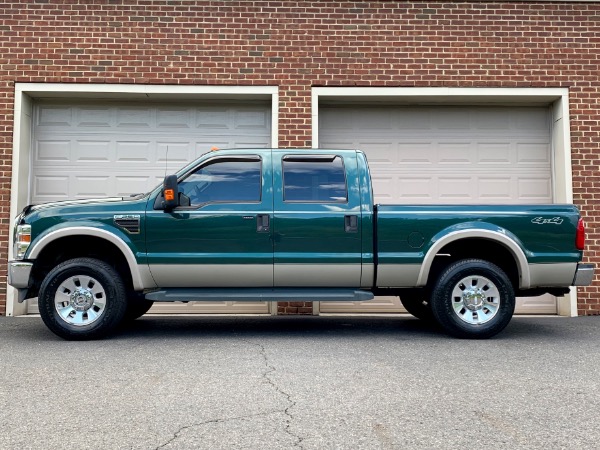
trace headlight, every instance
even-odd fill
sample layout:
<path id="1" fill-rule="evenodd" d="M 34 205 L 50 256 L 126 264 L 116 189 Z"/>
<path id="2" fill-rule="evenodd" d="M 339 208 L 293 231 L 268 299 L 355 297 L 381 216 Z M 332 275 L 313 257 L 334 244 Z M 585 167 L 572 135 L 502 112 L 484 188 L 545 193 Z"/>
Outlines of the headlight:
<path id="1" fill-rule="evenodd" d="M 15 259 L 19 260 L 23 258 L 31 242 L 31 225 L 24 224 L 22 225 L 17 225 L 15 234 L 13 254 Z"/>

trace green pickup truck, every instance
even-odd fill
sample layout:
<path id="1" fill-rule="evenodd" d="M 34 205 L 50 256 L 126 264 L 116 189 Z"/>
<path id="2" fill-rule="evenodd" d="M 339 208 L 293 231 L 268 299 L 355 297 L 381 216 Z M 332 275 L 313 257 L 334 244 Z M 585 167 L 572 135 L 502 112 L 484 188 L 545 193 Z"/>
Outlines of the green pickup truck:
<path id="1" fill-rule="evenodd" d="M 580 263 L 585 239 L 584 226 L 576 207 L 569 205 L 418 206 L 374 205 L 369 169 L 365 155 L 357 150 L 235 149 L 209 152 L 165 180 L 151 192 L 124 198 L 59 202 L 26 207 L 15 220 L 13 260 L 9 262 L 9 284 L 18 289 L 19 301 L 38 296 L 40 315 L 52 332 L 66 339 L 103 338 L 121 322 L 142 316 L 154 302 L 233 300 L 238 301 L 365 301 L 377 295 L 399 295 L 406 309 L 420 319 L 437 321 L 451 336 L 487 339 L 504 329 L 513 315 L 516 296 L 565 295 L 571 286 L 589 285 L 593 279 L 594 265 Z"/>

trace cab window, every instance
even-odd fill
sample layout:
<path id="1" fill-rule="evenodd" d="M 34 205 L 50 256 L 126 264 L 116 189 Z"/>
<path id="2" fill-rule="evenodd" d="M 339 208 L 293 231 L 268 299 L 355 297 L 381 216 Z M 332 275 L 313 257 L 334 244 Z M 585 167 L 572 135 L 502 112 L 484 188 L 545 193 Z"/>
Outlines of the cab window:
<path id="1" fill-rule="evenodd" d="M 289 202 L 346 203 L 348 198 L 344 165 L 341 157 L 325 155 L 307 156 L 300 156 L 288 155 L 283 158 L 284 201 Z"/>
<path id="2" fill-rule="evenodd" d="M 261 161 L 258 157 L 245 159 L 231 158 L 221 158 L 207 163 L 191 174 L 179 183 L 179 191 L 190 199 L 190 205 L 195 206 L 207 203 L 221 202 L 234 203 L 261 202 Z"/>

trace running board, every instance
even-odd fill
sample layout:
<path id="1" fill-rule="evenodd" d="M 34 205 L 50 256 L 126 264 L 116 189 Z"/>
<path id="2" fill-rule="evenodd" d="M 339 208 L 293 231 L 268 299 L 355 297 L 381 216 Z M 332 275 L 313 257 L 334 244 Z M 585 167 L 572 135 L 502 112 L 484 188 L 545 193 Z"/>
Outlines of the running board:
<path id="1" fill-rule="evenodd" d="M 170 288 L 151 292 L 145 294 L 145 299 L 158 302 L 193 301 L 366 301 L 374 298 L 373 292 L 351 289 L 326 289 L 276 288 L 272 289 L 260 288 Z"/>

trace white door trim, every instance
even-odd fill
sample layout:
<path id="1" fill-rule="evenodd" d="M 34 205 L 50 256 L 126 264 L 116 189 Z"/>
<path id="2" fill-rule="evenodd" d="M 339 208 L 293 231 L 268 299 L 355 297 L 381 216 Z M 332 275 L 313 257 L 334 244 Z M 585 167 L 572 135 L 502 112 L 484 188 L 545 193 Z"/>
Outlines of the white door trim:
<path id="1" fill-rule="evenodd" d="M 312 148 L 319 148 L 319 105 L 325 103 L 329 104 L 402 105 L 452 105 L 479 106 L 483 105 L 508 106 L 549 106 L 552 111 L 552 171 L 554 202 L 559 203 L 573 203 L 573 198 L 569 104 L 569 88 L 486 88 L 438 87 L 314 87 L 312 91 Z M 558 314 L 565 316 L 577 316 L 577 294 L 574 288 L 569 295 L 558 299 Z M 319 305 L 316 301 L 313 307 L 313 313 L 318 314 Z"/>
<path id="2" fill-rule="evenodd" d="M 54 83 L 15 83 L 12 175 L 11 206 L 10 210 L 11 220 L 26 206 L 29 198 L 33 103 L 34 99 L 48 98 L 53 99 L 125 100 L 150 101 L 158 102 L 162 101 L 193 100 L 234 100 L 239 101 L 266 100 L 271 102 L 271 147 L 277 147 L 279 136 L 279 109 L 278 86 L 200 86 L 166 85 L 116 84 Z M 14 288 L 7 286 L 6 316 L 26 315 L 26 303 L 17 303 L 17 294 Z M 11 225 L 9 233 L 9 243 L 8 260 L 13 259 L 12 250 L 13 228 Z"/>

